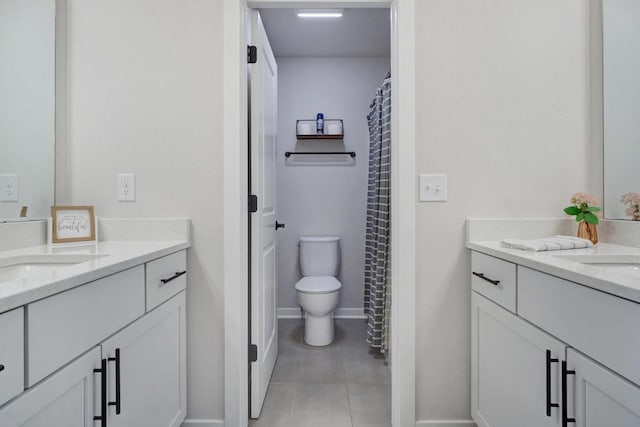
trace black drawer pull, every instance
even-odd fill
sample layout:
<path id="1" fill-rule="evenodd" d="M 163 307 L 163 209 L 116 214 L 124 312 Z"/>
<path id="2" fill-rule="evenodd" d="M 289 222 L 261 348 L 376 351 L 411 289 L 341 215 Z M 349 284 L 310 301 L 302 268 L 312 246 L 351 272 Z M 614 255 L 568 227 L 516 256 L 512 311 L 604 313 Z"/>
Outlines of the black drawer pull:
<path id="1" fill-rule="evenodd" d="M 0 372 L 2 372 L 5 368 L 6 367 L 2 364 L 0 364 Z"/>
<path id="2" fill-rule="evenodd" d="M 568 398 L 567 381 L 567 375 L 575 375 L 575 370 L 567 370 L 567 362 L 562 360 L 562 427 L 567 427 L 568 423 L 576 423 L 576 419 L 568 417 L 568 406 L 567 402 Z"/>
<path id="3" fill-rule="evenodd" d="M 559 359 L 551 357 L 551 351 L 546 349 L 546 415 L 551 418 L 551 412 L 552 408 L 558 408 L 560 404 L 551 402 L 551 363 L 558 363 Z"/>
<path id="4" fill-rule="evenodd" d="M 93 372 L 101 374 L 101 415 L 93 417 L 94 421 L 101 421 L 101 427 L 107 427 L 107 359 L 102 359 L 100 369 L 94 369 Z"/>
<path id="5" fill-rule="evenodd" d="M 473 275 L 478 277 L 497 286 L 501 282 L 498 280 L 493 280 L 487 277 L 485 277 L 484 273 L 482 273 L 472 272 Z"/>
<path id="6" fill-rule="evenodd" d="M 115 352 L 115 357 L 109 357 L 108 360 L 110 362 L 115 362 L 115 402 L 108 402 L 108 406 L 115 406 L 116 410 L 116 414 L 121 414 L 121 399 L 120 362 L 120 349 L 116 347 Z"/>
<path id="7" fill-rule="evenodd" d="M 171 282 L 173 280 L 174 280 L 183 275 L 186 274 L 187 271 L 186 270 L 181 272 L 176 272 L 173 276 L 167 279 L 161 279 L 161 283 L 164 284 Z"/>

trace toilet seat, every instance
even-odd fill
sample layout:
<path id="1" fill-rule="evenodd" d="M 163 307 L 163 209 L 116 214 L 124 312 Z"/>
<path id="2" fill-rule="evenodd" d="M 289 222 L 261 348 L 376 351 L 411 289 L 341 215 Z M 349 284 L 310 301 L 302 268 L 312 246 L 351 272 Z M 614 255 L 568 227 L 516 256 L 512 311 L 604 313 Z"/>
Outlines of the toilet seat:
<path id="1" fill-rule="evenodd" d="M 299 292 L 310 294 L 323 294 L 335 292 L 341 289 L 341 284 L 334 276 L 307 276 L 299 280 L 295 285 L 295 289 Z"/>

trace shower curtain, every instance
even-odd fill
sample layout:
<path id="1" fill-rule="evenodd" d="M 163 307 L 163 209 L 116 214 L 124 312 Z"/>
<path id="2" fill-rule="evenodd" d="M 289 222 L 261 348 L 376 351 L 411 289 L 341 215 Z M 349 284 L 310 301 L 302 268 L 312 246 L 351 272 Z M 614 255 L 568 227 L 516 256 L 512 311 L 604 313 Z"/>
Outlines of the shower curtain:
<path id="1" fill-rule="evenodd" d="M 365 265 L 364 304 L 365 312 L 368 316 L 367 342 L 384 353 L 389 349 L 389 326 L 391 303 L 390 258 L 390 221 L 391 115 L 391 77 L 389 72 L 381 87 L 377 89 L 376 95 L 371 105 L 371 111 L 367 117 L 368 121 L 370 138 L 366 228 Z"/>

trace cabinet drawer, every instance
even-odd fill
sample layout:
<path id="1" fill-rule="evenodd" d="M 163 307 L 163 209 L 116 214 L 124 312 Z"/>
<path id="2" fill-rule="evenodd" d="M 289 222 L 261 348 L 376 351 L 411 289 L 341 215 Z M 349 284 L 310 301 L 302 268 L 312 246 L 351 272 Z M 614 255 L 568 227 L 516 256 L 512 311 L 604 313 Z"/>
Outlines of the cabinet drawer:
<path id="1" fill-rule="evenodd" d="M 640 325 L 640 304 L 617 297 L 559 278 L 523 267 L 518 267 L 518 310 L 520 315 L 592 358 L 636 384 L 640 384 L 640 340 L 638 336 L 638 325 Z"/>
<path id="2" fill-rule="evenodd" d="M 515 313 L 516 311 L 516 265 L 506 261 L 474 251 L 472 254 L 472 289 L 505 308 Z"/>
<path id="3" fill-rule="evenodd" d="M 186 288 L 186 252 L 185 250 L 157 259 L 146 264 L 146 291 L 147 311 L 151 310 Z"/>
<path id="4" fill-rule="evenodd" d="M 24 391 L 24 312 L 23 307 L 0 315 L 0 402 L 0 406 L 4 403 Z"/>
<path id="5" fill-rule="evenodd" d="M 139 266 L 27 305 L 28 378 L 27 385 L 31 386 L 95 345 L 144 314 L 145 303 L 144 286 L 144 266 Z"/>

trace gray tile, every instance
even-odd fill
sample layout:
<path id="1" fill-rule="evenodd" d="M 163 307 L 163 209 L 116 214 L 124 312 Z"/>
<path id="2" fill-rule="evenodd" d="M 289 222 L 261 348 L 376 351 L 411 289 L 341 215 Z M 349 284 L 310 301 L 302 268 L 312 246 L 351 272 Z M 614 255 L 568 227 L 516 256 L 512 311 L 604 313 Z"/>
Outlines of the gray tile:
<path id="1" fill-rule="evenodd" d="M 350 416 L 337 416 L 325 413 L 318 413 L 310 416 L 306 415 L 298 415 L 294 414 L 290 419 L 290 427 L 352 427 L 352 422 Z"/>
<path id="2" fill-rule="evenodd" d="M 272 383 L 269 387 L 259 420 L 252 420 L 252 426 L 277 427 L 286 426 L 289 418 L 292 413 L 296 388 L 296 384 L 284 384 Z"/>
<path id="3" fill-rule="evenodd" d="M 388 366 L 384 360 L 377 360 L 373 359 L 369 360 L 364 359 L 360 361 L 344 360 L 343 364 L 345 368 L 346 382 L 356 384 L 391 384 L 391 374 Z"/>
<path id="4" fill-rule="evenodd" d="M 297 383 L 297 363 L 295 358 L 288 358 L 279 356 L 276 362 L 273 373 L 271 379 L 271 383 Z"/>
<path id="5" fill-rule="evenodd" d="M 346 379 L 344 367 L 342 361 L 338 359 L 326 361 L 327 360 L 309 361 L 307 360 L 298 362 L 298 383 L 344 383 Z"/>
<path id="6" fill-rule="evenodd" d="M 391 419 L 391 389 L 390 385 L 367 384 L 347 384 L 352 419 L 354 424 L 358 423 L 369 426 L 384 423 Z"/>
<path id="7" fill-rule="evenodd" d="M 331 417 L 337 419 L 350 418 L 350 409 L 348 401 L 348 396 L 346 384 L 298 384 L 296 388 L 296 393 L 293 406 L 293 414 L 296 418 L 301 419 L 305 417 L 311 418 L 315 418 L 319 416 L 326 417 Z"/>

